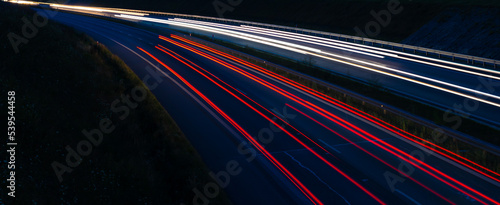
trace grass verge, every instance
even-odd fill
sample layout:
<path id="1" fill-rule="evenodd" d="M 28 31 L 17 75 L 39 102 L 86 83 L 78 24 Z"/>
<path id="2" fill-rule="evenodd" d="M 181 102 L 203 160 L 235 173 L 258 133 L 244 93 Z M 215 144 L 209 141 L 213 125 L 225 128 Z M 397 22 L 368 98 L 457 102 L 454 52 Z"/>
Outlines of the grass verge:
<path id="1" fill-rule="evenodd" d="M 31 20 L 34 13 L 28 8 L 0 3 L 1 32 L 0 51 L 0 93 L 5 96 L 8 90 L 16 91 L 16 124 L 17 128 L 16 167 L 16 203 L 21 204 L 166 204 L 191 204 L 194 196 L 193 189 L 203 190 L 204 184 L 214 181 L 208 176 L 209 171 L 196 151 L 185 137 L 174 121 L 143 83 L 121 60 L 91 38 L 68 27 L 52 22 L 38 29 L 37 34 L 24 45 L 20 46 L 20 53 L 15 53 L 7 37 L 10 31 L 22 36 L 23 16 Z M 51 165 L 55 161 L 66 165 L 67 146 L 77 151 L 78 143 L 86 139 L 81 131 L 99 128 L 101 119 L 110 119 L 115 128 L 110 134 L 104 134 L 102 143 L 94 147 L 88 156 L 83 156 L 78 165 L 72 168 L 72 172 L 62 175 L 64 180 L 60 183 Z M 146 89 L 145 99 L 137 103 L 137 108 L 130 107 L 128 115 L 122 119 L 124 112 L 114 112 L 110 109 L 113 102 L 131 93 L 134 88 Z M 226 196 L 222 191 L 210 204 L 231 204 Z M 9 197 L 1 197 L 0 203 L 8 203 Z M 1 169 L 2 176 L 8 176 L 8 169 Z M 5 99 L 1 99 L 0 107 L 6 107 Z M 5 179 L 1 186 L 7 187 Z M 2 149 L 6 148 L 3 142 Z"/>

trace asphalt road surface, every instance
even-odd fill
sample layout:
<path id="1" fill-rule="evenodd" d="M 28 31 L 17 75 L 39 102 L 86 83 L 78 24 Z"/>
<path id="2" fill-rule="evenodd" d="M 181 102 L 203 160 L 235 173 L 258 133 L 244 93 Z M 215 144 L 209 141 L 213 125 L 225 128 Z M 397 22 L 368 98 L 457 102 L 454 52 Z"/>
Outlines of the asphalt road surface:
<path id="1" fill-rule="evenodd" d="M 266 73 L 253 65 L 238 61 L 230 56 L 210 51 L 179 37 L 167 35 L 161 38 L 158 34 L 117 23 L 90 17 L 60 12 L 53 19 L 88 34 L 119 57 L 148 85 L 160 102 L 171 115 L 217 177 L 234 204 L 442 204 L 446 203 L 465 204 L 492 204 L 500 201 L 498 176 L 485 170 L 475 171 L 458 162 L 409 140 L 406 135 L 330 99 Z M 207 193 L 201 190 L 203 197 L 196 197 L 193 192 L 194 203 L 204 204 L 213 193 Z M 402 65 L 401 61 L 388 62 L 389 58 L 383 58 L 388 65 Z M 465 82 L 461 74 L 453 77 L 458 82 Z M 408 86 L 396 80 L 393 84 L 403 87 Z M 422 70 L 422 74 L 442 75 Z M 440 93 L 435 95 L 441 98 L 449 98 Z M 423 87 L 419 92 L 432 92 Z M 453 76 L 442 76 L 448 79 Z"/>

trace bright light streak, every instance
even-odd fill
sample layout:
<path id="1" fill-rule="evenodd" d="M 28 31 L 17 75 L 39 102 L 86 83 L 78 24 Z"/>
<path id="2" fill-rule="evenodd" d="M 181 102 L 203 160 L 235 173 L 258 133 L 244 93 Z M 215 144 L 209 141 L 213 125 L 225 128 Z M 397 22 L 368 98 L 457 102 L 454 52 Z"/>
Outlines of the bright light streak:
<path id="1" fill-rule="evenodd" d="M 239 68 L 223 61 L 208 54 L 201 52 L 189 47 L 174 41 L 162 36 L 159 38 L 181 47 L 191 51 L 220 64 L 245 76 L 273 90 L 297 102 L 298 97 L 291 94 L 274 85 Z M 371 197 L 381 204 L 386 204 L 372 193 L 342 171 L 322 157 L 322 156 L 313 150 L 309 148 L 299 140 L 297 140 L 294 135 L 290 133 L 289 135 L 306 148 L 317 157 L 327 164 L 329 166 L 346 178 L 366 193 Z"/>
<path id="2" fill-rule="evenodd" d="M 137 48 L 142 51 L 148 55 L 170 71 L 172 73 L 199 96 L 231 124 L 244 136 L 248 139 L 251 144 L 252 144 L 282 172 L 288 178 L 311 200 L 314 204 L 322 205 L 323 203 L 308 189 L 287 169 L 275 158 L 256 140 L 245 130 L 216 105 L 209 99 L 191 84 L 187 80 L 181 76 L 171 68 L 150 53 L 139 47 Z"/>
<path id="3" fill-rule="evenodd" d="M 293 36 L 302 36 L 309 39 L 315 39 L 319 40 L 324 43 L 329 43 L 335 45 L 361 50 L 369 52 L 380 51 L 378 54 L 384 55 L 401 59 L 429 65 L 443 68 L 471 74 L 491 78 L 496 76 L 486 75 L 481 75 L 481 73 L 474 72 L 448 66 L 427 62 L 395 55 L 393 54 L 398 54 L 403 55 L 410 56 L 414 58 L 424 59 L 429 61 L 433 61 L 447 64 L 459 66 L 472 69 L 496 74 L 500 74 L 500 71 L 492 70 L 464 64 L 432 58 L 413 54 L 371 46 L 355 43 L 326 38 L 284 31 L 270 29 L 250 26 L 245 25 L 241 25 L 242 27 L 246 27 L 255 29 L 260 30 L 272 32 L 292 35 Z M 368 49 L 362 49 L 366 47 Z"/>
<path id="4" fill-rule="evenodd" d="M 279 93 L 284 96 L 289 98 L 294 101 L 338 124 L 366 140 L 370 141 L 374 144 L 381 148 L 427 173 L 437 179 L 457 190 L 467 195 L 484 204 L 486 203 L 475 196 L 452 184 L 452 182 L 492 202 L 499 203 L 489 197 L 466 185 L 438 170 L 418 159 L 383 141 L 378 142 L 373 140 L 378 140 L 380 139 L 356 126 L 321 108 L 313 104 L 283 90 L 278 87 L 248 73 L 236 67 L 226 66 L 227 67 L 250 78 Z M 205 55 L 195 50 L 184 47 L 187 49 L 204 56 Z M 449 182 L 433 173 L 436 173 L 451 181 Z M 218 62 L 222 65 L 226 65 L 228 63 L 222 62 Z M 164 36 L 162 39 L 166 39 Z"/>
<path id="5" fill-rule="evenodd" d="M 258 36 L 243 33 L 239 32 L 225 30 L 223 29 L 213 28 L 206 26 L 196 25 L 168 20 L 164 20 L 144 17 L 139 17 L 124 15 L 115 15 L 115 16 L 124 18 L 128 18 L 136 20 L 148 21 L 179 26 L 201 30 L 210 32 L 214 33 L 218 33 L 229 36 L 242 39 L 247 40 L 288 50 L 303 54 L 312 54 L 317 53 L 324 54 L 364 64 L 382 68 L 386 67 L 376 64 L 372 63 L 351 58 L 324 52 L 318 49 L 277 40 Z M 304 50 L 297 50 L 302 49 Z"/>
<path id="6" fill-rule="evenodd" d="M 155 22 L 159 23 L 168 24 L 185 27 L 197 29 L 206 31 L 214 33 L 218 33 L 234 37 L 265 44 L 286 49 L 289 50 L 301 53 L 305 52 L 296 49 L 301 49 L 313 52 L 321 53 L 321 50 L 309 47 L 277 40 L 271 39 L 249 34 L 238 32 L 221 29 L 208 27 L 206 26 L 194 25 L 186 23 L 178 22 L 167 20 L 156 19 L 152 18 L 131 16 L 125 15 L 115 15 L 116 17 L 133 19 L 138 20 Z M 285 48 L 287 47 L 293 47 L 291 48 Z"/>
<path id="7" fill-rule="evenodd" d="M 416 80 L 406 77 L 394 74 L 379 70 L 360 65 L 328 57 L 311 53 L 310 55 L 313 55 L 318 57 L 323 58 L 342 63 L 351 65 L 360 68 L 378 73 L 407 81 L 422 85 L 428 87 L 443 91 L 449 93 L 456 95 L 474 100 L 498 107 L 500 107 L 500 104 L 469 95 L 465 94 L 445 88 L 444 88 L 427 83 Z M 462 86 L 455 85 L 440 81 L 436 80 L 432 80 L 432 81 L 436 81 L 442 83 L 440 84 L 445 84 L 452 85 L 455 87 L 460 87 Z M 493 96 L 495 95 L 493 95 L 486 93 L 484 93 L 484 95 Z M 482 93 L 484 92 L 476 91 L 474 90 L 475 93 Z M 400 71 L 394 70 L 398 72 L 402 72 L 404 71 Z M 495 98 L 500 98 L 496 95 Z M 395 69 L 390 69 L 393 70 Z M 414 75 L 417 76 L 419 75 Z"/>
<path id="8" fill-rule="evenodd" d="M 59 4 L 50 4 L 50 6 L 56 8 L 61 9 L 59 8 L 66 9 L 81 10 L 85 11 L 102 12 L 114 13 L 132 15 L 139 16 L 143 16 L 148 15 L 148 14 L 132 12 L 120 11 L 108 9 L 99 8 L 95 7 L 75 6 L 63 5 Z"/>
<path id="9" fill-rule="evenodd" d="M 204 26 L 188 24 L 188 23 L 177 22 L 168 20 L 164 20 L 144 17 L 139 17 L 124 15 L 114 15 L 118 17 L 133 19 L 138 20 L 147 21 L 159 23 L 168 24 L 201 30 L 216 33 L 259 43 L 271 46 L 276 47 L 295 52 L 302 54 L 314 54 L 318 53 L 332 56 L 368 65 L 382 68 L 386 68 L 383 66 L 365 61 L 363 61 L 347 57 L 324 52 L 320 50 L 305 46 L 300 45 L 277 40 L 258 36 L 232 31 Z M 304 50 L 298 50 L 302 48 Z"/>
<path id="10" fill-rule="evenodd" d="M 294 87 L 305 92 L 306 92 L 327 102 L 344 109 L 388 130 L 396 134 L 442 155 L 469 168 L 498 182 L 500 182 L 500 180 L 495 177 L 484 172 L 464 162 L 465 161 L 486 171 L 496 176 L 500 176 L 499 174 L 468 159 L 426 140 L 416 136 L 392 125 L 384 121 L 336 99 L 319 92 L 296 82 L 288 79 L 276 74 L 256 65 L 252 64 L 230 55 L 192 41 L 186 39 L 172 34 L 171 36 L 176 39 L 224 57 L 240 63 L 264 74 Z M 444 153 L 436 149 L 438 149 L 447 153 Z M 421 142 L 415 139 L 421 140 Z"/>
<path id="11" fill-rule="evenodd" d="M 292 106 L 288 104 L 285 105 L 293 109 L 316 123 L 338 136 L 345 140 L 359 149 L 376 159 L 392 169 L 399 173 L 403 176 L 413 181 L 427 190 L 444 200 L 450 204 L 456 204 L 451 201 L 435 191 L 418 181 L 407 174 L 401 170 L 393 166 L 387 162 L 376 156 L 372 153 L 368 151 L 356 143 L 352 141 L 347 137 L 346 137 L 335 131 L 329 127 L 303 112 Z"/>
<path id="12" fill-rule="evenodd" d="M 38 5 L 38 3 L 30 1 L 26 1 L 20 0 L 18 1 L 11 1 L 9 2 L 19 4 L 34 5 Z"/>
<path id="13" fill-rule="evenodd" d="M 452 182 L 496 204 L 500 204 L 500 203 L 457 180 L 446 174 L 427 164 L 413 156 L 399 149 L 376 137 L 362 129 L 329 112 L 310 103 L 306 102 L 310 105 L 301 104 L 305 107 L 312 110 L 333 122 L 341 126 L 366 140 L 371 142 L 378 147 L 409 163 L 413 166 L 416 167 L 430 175 L 455 189 L 478 201 L 483 204 L 488 204 L 475 196 L 452 184 Z M 451 181 L 449 182 L 433 173 L 436 173 Z M 421 165 L 425 167 L 419 166 Z"/>
<path id="14" fill-rule="evenodd" d="M 500 99 L 500 96 L 498 96 L 487 93 L 472 89 L 446 82 L 423 76 L 399 70 L 386 67 L 380 67 L 382 68 L 391 71 L 403 74 L 409 76 L 418 78 L 444 85 L 460 89 L 468 91 L 474 93 L 493 98 Z"/>
<path id="15" fill-rule="evenodd" d="M 157 48 L 166 53 L 174 58 L 179 61 L 182 62 L 211 81 L 224 90 L 229 93 L 249 107 L 252 107 L 250 105 L 230 91 L 225 88 L 213 80 L 215 79 L 221 82 L 225 85 L 243 96 L 248 100 L 252 102 L 268 113 L 272 115 L 278 119 L 282 122 L 287 126 L 292 128 L 295 131 L 300 134 L 320 148 L 327 153 L 331 153 L 328 150 L 321 146 L 310 138 L 291 125 L 285 120 L 278 116 L 273 112 L 266 108 L 249 97 L 245 94 L 230 85 L 206 70 L 205 69 L 182 56 L 164 47 L 165 46 L 157 45 L 161 48 Z M 272 120 L 263 114 L 262 116 L 281 129 L 283 127 L 279 125 L 273 120 Z M 169 42 L 176 43 L 162 36 L 159 38 Z M 199 71 L 201 70 L 213 77 L 211 78 Z M 257 113 L 262 113 L 255 109 L 254 109 Z M 291 135 L 292 138 L 296 139 L 295 136 Z M 200 70 L 198 70 L 192 67 L 194 66 Z M 284 131 L 288 134 L 291 134 L 287 131 Z M 177 45 L 183 45 L 181 44 L 174 44 Z M 188 62 L 189 64 L 185 63 Z"/>
<path id="16" fill-rule="evenodd" d="M 168 20 L 164 20 L 151 18 L 125 15 L 114 15 L 118 17 L 146 21 L 175 25 L 223 34 L 226 35 L 242 39 L 256 42 L 285 49 L 326 59 L 353 66 L 393 77 L 422 85 L 464 97 L 495 106 L 500 108 L 500 104 L 462 93 L 423 82 L 406 77 L 375 69 L 349 62 L 317 54 L 313 52 L 302 51 L 294 48 L 303 48 L 304 46 L 298 45 L 261 37 L 233 31 L 227 31 L 223 29 L 213 28 L 197 25 L 191 25 L 187 23 L 176 22 Z M 500 97 L 490 94 L 449 83 L 406 72 L 367 62 L 355 59 L 345 57 L 333 54 L 329 55 L 339 58 L 343 58 L 351 61 L 360 63 L 380 68 L 410 76 L 441 84 L 475 93 L 494 98 L 500 99 Z M 286 46 L 291 46 L 291 48 Z M 321 51 L 317 50 L 321 53 Z"/>
<path id="17" fill-rule="evenodd" d="M 281 35 L 277 33 L 268 32 L 262 31 L 257 30 L 259 29 L 253 29 L 247 28 L 240 26 L 233 26 L 221 24 L 191 20 L 176 18 L 171 19 L 175 21 L 198 24 L 216 27 L 234 29 L 234 30 L 250 32 L 263 35 L 267 35 L 275 37 L 278 36 L 281 38 L 298 41 L 317 45 L 334 48 L 337 49 L 370 56 L 378 58 L 384 58 L 384 56 L 379 55 L 375 55 L 373 54 L 355 50 L 351 49 L 341 48 L 343 47 L 332 46 L 325 44 L 321 43 L 316 40 L 308 38 L 304 38 L 290 35 Z M 329 54 L 326 52 L 321 52 L 327 54 Z M 371 51 L 369 52 L 376 53 L 372 51 Z M 395 56 L 397 55 L 392 55 Z"/>

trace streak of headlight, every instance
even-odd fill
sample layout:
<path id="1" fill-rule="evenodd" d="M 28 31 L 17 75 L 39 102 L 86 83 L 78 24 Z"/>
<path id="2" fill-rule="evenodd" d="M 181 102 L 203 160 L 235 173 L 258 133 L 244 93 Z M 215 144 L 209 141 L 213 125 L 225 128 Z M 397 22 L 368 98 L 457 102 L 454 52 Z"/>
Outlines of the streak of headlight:
<path id="1" fill-rule="evenodd" d="M 415 83 L 450 93 L 495 106 L 500 108 L 500 104 L 469 95 L 458 92 L 416 80 L 406 77 L 375 69 L 349 62 L 325 56 L 317 54 L 312 52 L 302 51 L 295 48 L 304 47 L 293 44 L 275 40 L 242 33 L 240 32 L 227 32 L 222 29 L 210 28 L 203 26 L 190 25 L 185 23 L 176 22 L 165 20 L 150 18 L 125 15 L 115 15 L 115 16 L 124 18 L 168 24 L 175 25 L 207 31 L 214 32 L 234 37 L 256 42 L 281 48 L 326 59 L 349 65 L 397 78 Z M 362 63 L 387 70 L 404 74 L 430 81 L 476 93 L 494 98 L 500 99 L 500 97 L 479 91 L 467 88 L 453 84 L 437 80 L 414 74 L 366 62 L 354 59 L 347 58 L 352 61 Z M 268 40 L 274 42 L 279 42 L 280 44 L 272 43 L 260 40 L 252 39 L 254 38 Z M 342 56 L 334 55 L 335 57 L 346 58 Z M 294 49 L 286 46 L 291 46 L 295 47 Z"/>
<path id="2" fill-rule="evenodd" d="M 500 107 L 500 104 L 469 95 L 458 92 L 444 88 L 427 83 L 419 81 L 406 77 L 394 74 L 379 70 L 360 65 L 355 64 L 324 56 L 315 54 L 310 54 L 318 57 L 328 59 L 334 61 L 341 62 L 347 64 L 353 65 L 353 66 L 361 68 L 382 74 L 408 81 L 428 87 L 432 88 L 446 92 L 460 96 L 474 100 L 488 104 L 498 107 Z M 474 92 L 478 93 L 482 93 L 483 92 L 477 91 Z M 484 93 L 487 95 L 492 95 L 490 94 Z M 499 96 L 495 96 L 496 99 Z"/>
<path id="3" fill-rule="evenodd" d="M 375 50 L 383 52 L 379 54 L 398 58 L 439 67 L 467 73 L 477 75 L 481 73 L 479 73 L 465 70 L 448 66 L 412 59 L 399 56 L 398 55 L 394 56 L 394 54 L 404 55 L 413 57 L 447 64 L 454 65 L 490 73 L 500 74 L 500 71 L 492 70 L 464 64 L 443 60 L 403 52 L 381 48 L 355 43 L 326 38 L 314 36 L 303 34 L 289 32 L 264 28 L 249 26 L 245 25 L 241 25 L 242 27 L 246 27 L 255 29 L 268 31 L 306 37 L 308 38 L 320 40 L 325 43 L 338 43 L 334 45 L 337 45 L 355 49 L 361 49 L 370 53 L 369 49 L 370 50 Z M 484 77 L 489 77 L 488 75 Z M 367 48 L 363 49 L 362 48 Z"/>
<path id="4" fill-rule="evenodd" d="M 30 1 L 25 1 L 21 0 L 19 1 L 10 1 L 10 3 L 22 4 L 33 5 L 38 5 L 38 3 Z"/>
<path id="5" fill-rule="evenodd" d="M 226 35 L 247 40 L 265 44 L 285 49 L 304 54 L 308 51 L 320 53 L 321 50 L 309 47 L 286 42 L 253 35 L 240 32 L 230 31 L 222 29 L 215 28 L 211 28 L 206 26 L 195 25 L 186 23 L 178 22 L 167 20 L 150 18 L 146 17 L 140 17 L 124 15 L 114 15 L 117 17 L 124 18 L 128 18 L 138 20 L 155 22 L 159 23 L 168 24 L 185 27 L 197 29 Z"/>
<path id="6" fill-rule="evenodd" d="M 371 54 L 377 52 L 368 53 L 361 51 L 328 45 L 317 41 L 317 40 L 307 38 L 297 37 L 289 35 L 280 35 L 276 33 L 267 32 L 259 31 L 256 29 L 251 29 L 239 26 L 233 26 L 229 25 L 221 24 L 206 22 L 191 20 L 176 18 L 173 19 L 173 21 L 177 21 L 182 22 L 198 24 L 203 25 L 216 27 L 223 28 L 227 28 L 236 30 L 240 31 L 251 32 L 253 33 L 274 36 L 280 36 L 281 38 L 303 42 L 319 45 L 347 51 L 357 53 L 374 57 L 379 58 L 384 58 L 384 56 Z M 392 55 L 395 56 L 397 55 Z"/>
<path id="7" fill-rule="evenodd" d="M 277 40 L 243 33 L 239 32 L 232 31 L 228 31 L 223 29 L 213 28 L 205 26 L 195 25 L 167 20 L 158 19 L 143 17 L 139 17 L 124 15 L 115 15 L 116 17 L 127 18 L 137 20 L 147 21 L 159 23 L 168 24 L 184 27 L 197 29 L 214 33 L 217 33 L 233 37 L 255 42 L 271 46 L 276 47 L 295 52 L 303 54 L 319 53 L 328 55 L 340 58 L 347 60 L 365 64 L 368 65 L 382 68 L 386 67 L 380 65 L 347 57 L 324 52 L 318 49 L 300 45 Z"/>
<path id="8" fill-rule="evenodd" d="M 139 16 L 144 16 L 148 14 L 129 12 L 123 11 L 119 11 L 107 9 L 98 8 L 81 6 L 72 6 L 56 4 L 50 4 L 51 7 L 59 8 L 72 9 L 88 11 L 101 12 L 105 12 L 123 14 Z"/>
<path id="9" fill-rule="evenodd" d="M 189 22 L 199 24 L 225 28 L 235 29 L 235 30 L 251 32 L 259 34 L 274 36 L 278 36 L 282 38 L 315 44 L 336 49 L 344 50 L 361 54 L 370 55 L 370 54 L 364 52 L 369 52 L 387 56 L 415 62 L 452 70 L 494 79 L 500 80 L 500 77 L 490 75 L 476 72 L 428 62 L 423 61 L 400 56 L 391 53 L 379 51 L 377 50 L 390 51 L 390 50 L 380 48 L 364 46 L 372 49 L 365 49 L 360 47 L 360 45 L 348 42 L 340 41 L 341 43 L 329 42 L 332 41 L 338 41 L 336 40 L 330 39 L 308 35 L 288 32 L 284 31 L 248 26 L 244 25 L 238 26 L 234 26 L 193 20 L 178 18 L 173 18 L 173 20 L 184 22 Z M 410 54 L 394 51 L 398 53 L 418 58 L 461 66 L 467 67 L 488 72 L 500 74 L 500 72 L 457 63 Z M 356 46 L 345 45 L 348 43 Z M 373 57 L 383 57 L 377 55 Z M 341 48 L 337 46 L 345 47 L 345 48 Z M 351 48 L 353 49 L 345 49 L 346 48 Z M 359 50 L 361 51 L 354 51 Z"/>

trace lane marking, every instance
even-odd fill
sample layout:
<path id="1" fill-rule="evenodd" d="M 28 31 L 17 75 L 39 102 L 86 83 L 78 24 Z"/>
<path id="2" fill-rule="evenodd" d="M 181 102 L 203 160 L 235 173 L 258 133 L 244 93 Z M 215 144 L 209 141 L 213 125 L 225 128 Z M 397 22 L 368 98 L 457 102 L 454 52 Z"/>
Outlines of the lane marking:
<path id="1" fill-rule="evenodd" d="M 248 96 L 246 93 L 237 88 L 236 87 L 237 90 L 246 96 Z"/>
<path id="2" fill-rule="evenodd" d="M 288 119 L 284 116 L 278 111 L 274 108 L 272 108 L 271 111 L 281 118 L 284 119 Z"/>
<path id="3" fill-rule="evenodd" d="M 240 135 L 233 129 L 227 124 L 216 114 L 210 109 L 202 102 L 192 93 L 169 75 L 162 70 L 144 57 L 131 49 L 115 40 L 108 36 L 100 33 L 94 30 L 95 29 L 85 28 L 110 40 L 123 47 L 140 58 L 153 67 L 159 72 L 161 73 L 168 78 L 178 86 L 202 107 L 213 117 L 225 128 L 236 138 L 240 141 L 244 141 L 242 136 Z"/>
<path id="4" fill-rule="evenodd" d="M 318 140 L 327 146 L 331 149 L 335 151 L 340 154 L 341 152 L 337 149 L 333 147 L 327 143 L 320 139 L 318 139 Z"/>
<path id="5" fill-rule="evenodd" d="M 299 161 L 296 159 L 291 155 L 287 152 L 285 151 L 284 153 L 287 155 L 300 166 L 308 171 L 313 175 L 322 183 L 326 186 L 332 191 L 342 198 L 346 203 L 350 205 L 349 201 L 343 196 L 331 187 L 324 181 L 313 171 L 309 168 L 305 166 Z"/>
<path id="6" fill-rule="evenodd" d="M 418 205 L 421 205 L 421 203 L 420 203 L 411 197 L 404 193 L 398 189 L 395 189 L 395 193 L 396 192 L 407 198 L 414 203 Z"/>
<path id="7" fill-rule="evenodd" d="M 334 105 L 324 100 L 305 92 L 277 79 L 260 72 L 250 67 L 246 66 L 240 66 L 247 70 L 260 76 L 275 82 L 295 91 L 307 96 L 320 102 L 327 106 L 343 113 L 349 116 L 367 124 L 373 127 L 394 137 L 395 138 L 400 140 L 418 149 L 430 154 L 435 157 L 470 174 L 498 187 L 500 187 L 500 183 L 497 182 L 475 171 L 457 163 L 449 159 L 448 158 L 413 142 L 387 130 L 367 120 L 355 115 L 348 111 Z M 380 139 L 378 140 L 385 140 L 390 138 Z M 346 143 L 345 145 L 350 145 L 350 143 Z"/>
<path id="8" fill-rule="evenodd" d="M 86 29 L 97 34 L 109 39 L 110 40 L 114 42 L 128 50 L 139 57 L 152 66 L 168 78 L 183 90 L 189 95 L 201 106 L 215 118 L 224 127 L 236 138 L 240 141 L 242 142 L 246 142 L 241 135 L 237 134 L 234 129 L 233 129 L 229 126 L 223 121 L 218 116 L 190 92 L 178 82 L 169 75 L 155 65 L 153 63 L 146 59 L 142 56 L 126 46 L 107 36 L 98 32 L 93 29 L 85 28 Z M 259 160 L 260 162 L 264 164 L 264 166 L 269 166 L 270 161 L 265 161 Z M 302 199 L 302 194 L 295 194 L 295 196 Z M 293 191 L 291 192 L 295 192 L 298 190 L 296 189 L 289 189 Z M 251 143 L 249 143 L 244 147 L 249 147 Z M 278 178 L 282 176 L 283 175 L 277 175 Z M 80 26 L 76 26 L 75 24 L 75 27 L 82 27 Z M 273 174 L 275 174 L 274 171 Z"/>

